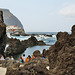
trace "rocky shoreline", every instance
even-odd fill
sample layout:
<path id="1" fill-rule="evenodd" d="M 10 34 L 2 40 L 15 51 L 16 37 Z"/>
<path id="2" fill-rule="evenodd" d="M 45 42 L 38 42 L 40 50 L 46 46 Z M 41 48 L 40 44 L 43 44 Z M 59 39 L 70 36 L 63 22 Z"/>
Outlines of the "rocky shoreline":
<path id="1" fill-rule="evenodd" d="M 26 50 L 26 48 L 38 45 L 47 45 L 42 41 L 37 41 L 37 39 L 35 37 L 31 36 L 32 37 L 27 40 L 21 41 L 20 40 L 11 38 L 11 39 L 8 38 L 7 44 L 8 44 L 10 45 L 6 48 L 5 55 L 6 57 L 9 56 L 13 55 L 11 56 L 20 54 Z"/>
<path id="2" fill-rule="evenodd" d="M 48 49 L 50 50 L 46 50 L 44 49 L 42 54 L 41 55 L 40 51 L 36 51 L 32 54 L 35 56 L 35 59 L 27 63 L 23 63 L 23 66 L 21 67 L 18 66 L 18 62 L 15 66 L 15 64 L 10 67 L 7 68 L 7 72 L 6 75 L 11 75 L 9 74 L 14 75 L 75 75 L 75 24 L 72 28 L 72 32 L 73 33 L 69 34 L 66 32 L 59 32 L 57 35 L 57 42 Z M 42 57 L 45 57 L 45 59 L 42 59 Z"/>
<path id="3" fill-rule="evenodd" d="M 55 44 L 53 45 L 47 50 L 44 49 L 42 54 L 41 55 L 40 51 L 35 51 L 33 54 L 35 57 L 36 58 L 27 63 L 23 63 L 21 67 L 20 64 L 14 60 L 15 61 L 10 60 L 10 58 L 6 58 L 4 61 L 0 61 L 0 64 L 3 64 L 0 66 L 5 67 L 7 67 L 7 70 L 6 75 L 75 75 L 75 25 L 73 25 L 71 34 L 69 34 L 66 32 L 58 32 L 57 36 L 57 40 Z M 37 45 L 45 45 L 42 41 L 38 42 L 33 36 L 27 40 L 25 40 L 21 42 L 19 40 L 15 39 L 9 39 L 6 37 L 6 33 L 5 28 L 6 28 L 4 22 L 3 24 L 3 19 L 4 18 L 0 17 L 1 21 L 0 26 L 0 40 L 3 40 L 0 43 L 0 54 L 4 54 L 4 49 L 6 44 L 8 43 L 10 44 L 6 51 L 7 51 L 7 54 L 4 56 L 8 56 L 13 55 L 18 53 L 15 52 L 19 51 L 17 52 L 20 53 L 22 52 L 18 52 L 21 50 L 25 49 L 25 47 Z M 0 15 L 2 15 L 2 11 L 1 10 Z M 41 58 L 43 57 L 46 59 Z M 4 39 L 7 38 L 7 40 Z"/>
<path id="4" fill-rule="evenodd" d="M 27 40 L 21 41 L 17 39 L 12 38 L 8 38 L 6 34 L 6 25 L 4 23 L 3 17 L 3 13 L 4 12 L 0 11 L 0 41 L 1 39 L 0 44 L 0 54 L 1 54 L 6 57 L 13 55 L 17 55 L 20 54 L 25 51 L 25 49 L 32 46 L 41 45 L 47 45 L 42 41 L 37 41 L 37 39 L 33 36 L 32 36 Z M 5 48 L 6 44 L 10 45 L 6 48 L 6 51 Z M 5 49 L 5 53 L 4 51 Z"/>

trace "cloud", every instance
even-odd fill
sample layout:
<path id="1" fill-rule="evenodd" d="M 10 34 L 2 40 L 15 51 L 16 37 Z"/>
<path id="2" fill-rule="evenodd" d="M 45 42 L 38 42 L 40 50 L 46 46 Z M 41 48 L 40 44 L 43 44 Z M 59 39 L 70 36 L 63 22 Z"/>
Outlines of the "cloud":
<path id="1" fill-rule="evenodd" d="M 75 17 L 75 4 L 73 5 L 69 5 L 61 9 L 59 12 L 61 15 L 66 16 Z"/>

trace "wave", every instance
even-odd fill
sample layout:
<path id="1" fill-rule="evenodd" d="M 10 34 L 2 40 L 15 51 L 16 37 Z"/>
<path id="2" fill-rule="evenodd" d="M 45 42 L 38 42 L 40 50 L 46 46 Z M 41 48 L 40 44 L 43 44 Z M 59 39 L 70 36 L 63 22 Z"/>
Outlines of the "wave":
<path id="1" fill-rule="evenodd" d="M 6 48 L 10 45 L 8 44 L 6 44 L 4 52 L 6 52 Z"/>
<path id="2" fill-rule="evenodd" d="M 35 34 L 34 36 L 38 41 L 42 40 L 43 41 L 47 44 L 52 44 L 52 45 L 56 42 L 57 38 L 56 40 L 56 35 L 55 34 L 49 35 L 51 34 Z M 31 36 L 32 35 L 24 36 L 10 36 L 9 32 L 7 35 L 9 38 L 13 38 L 16 39 L 14 38 L 21 40 L 19 41 L 28 40 Z"/>

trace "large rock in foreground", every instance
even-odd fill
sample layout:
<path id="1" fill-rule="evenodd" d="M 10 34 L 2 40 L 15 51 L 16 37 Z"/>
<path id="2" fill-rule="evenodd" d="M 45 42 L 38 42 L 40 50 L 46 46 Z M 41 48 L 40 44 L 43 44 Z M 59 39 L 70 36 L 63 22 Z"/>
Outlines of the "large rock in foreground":
<path id="1" fill-rule="evenodd" d="M 6 26 L 3 22 L 3 13 L 4 12 L 0 11 L 0 54 L 4 55 L 4 51 L 6 43 L 5 39 L 6 41 Z"/>
<path id="2" fill-rule="evenodd" d="M 74 36 L 75 30 L 75 24 L 72 28 L 72 34 L 70 35 L 66 32 L 59 32 L 57 35 L 57 41 L 54 45 L 50 47 L 51 48 L 44 53 L 47 54 L 47 53 L 49 54 L 44 56 L 46 57 L 47 56 L 49 60 L 50 66 L 50 73 L 52 73 L 52 75 L 75 75 L 75 34 Z"/>
<path id="3" fill-rule="evenodd" d="M 46 59 L 42 59 L 41 57 L 38 57 L 34 59 L 27 63 L 25 63 L 23 64 L 23 67 L 13 67 L 14 65 L 13 66 L 7 69 L 7 72 L 6 75 L 50 75 L 48 74 L 49 71 L 48 70 L 46 67 L 49 66 L 49 63 L 47 57 Z M 14 69 L 14 68 L 16 68 Z M 13 67 L 13 68 L 12 68 Z"/>

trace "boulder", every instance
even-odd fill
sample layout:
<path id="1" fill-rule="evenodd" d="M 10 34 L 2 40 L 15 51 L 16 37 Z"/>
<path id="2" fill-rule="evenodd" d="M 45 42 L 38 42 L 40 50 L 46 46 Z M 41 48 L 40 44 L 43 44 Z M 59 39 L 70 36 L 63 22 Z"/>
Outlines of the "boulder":
<path id="1" fill-rule="evenodd" d="M 33 52 L 33 54 L 36 58 L 37 57 L 41 56 L 41 54 L 39 50 L 37 50 Z"/>
<path id="2" fill-rule="evenodd" d="M 15 39 L 11 39 L 13 40 L 9 42 L 9 45 L 6 49 L 5 56 L 8 57 L 6 56 L 11 56 L 12 54 L 12 56 L 22 53 L 24 50 L 25 52 L 26 47 L 20 42 L 20 40 Z"/>

